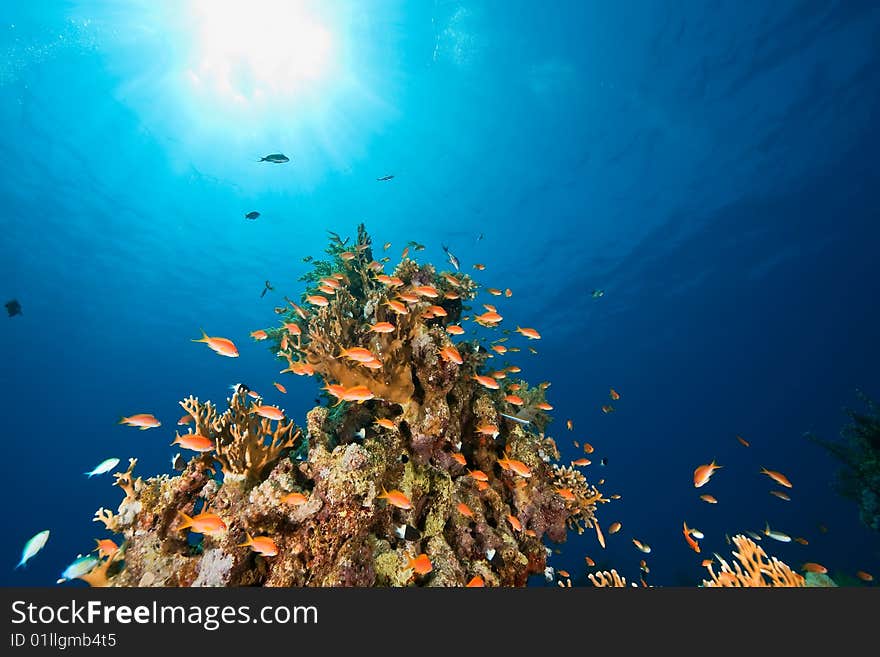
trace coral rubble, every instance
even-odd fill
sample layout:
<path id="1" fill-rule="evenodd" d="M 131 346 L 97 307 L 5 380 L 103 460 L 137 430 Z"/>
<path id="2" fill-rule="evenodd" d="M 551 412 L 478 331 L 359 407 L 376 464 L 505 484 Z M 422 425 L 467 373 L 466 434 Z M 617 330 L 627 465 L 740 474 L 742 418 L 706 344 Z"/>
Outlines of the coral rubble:
<path id="1" fill-rule="evenodd" d="M 256 332 L 286 366 L 283 373 L 320 377 L 328 401 L 307 413 L 304 434 L 280 409 L 264 406 L 261 397 L 240 385 L 221 414 L 213 404 L 190 397 L 180 403 L 192 419 L 190 431 L 174 442 L 210 445 L 192 457 L 178 474 L 133 479 L 134 463 L 116 482 L 126 493 L 116 513 L 101 508 L 94 519 L 125 538 L 120 557 L 95 581 L 115 586 L 462 586 L 476 578 L 490 586 L 523 586 L 530 575 L 544 572 L 548 552 L 543 542 L 563 542 L 569 530 L 596 527 L 596 507 L 609 501 L 575 469 L 559 466 L 556 445 L 544 433 L 549 420 L 543 387 L 505 377 L 520 370 L 513 366 L 487 373 L 488 359 L 503 354 L 503 348 L 491 353 L 476 339 L 453 342 L 464 331 L 459 324 L 473 319 L 489 334 L 501 332 L 497 310 L 473 311 L 467 304 L 475 298 L 479 286 L 466 274 L 440 271 L 405 256 L 390 275 L 383 272 L 387 257 L 376 261 L 370 237 L 362 225 L 353 244 L 334 235 L 324 260 L 315 260 L 300 300 L 276 309 L 281 325 Z M 278 553 L 266 557 L 251 547 L 255 536 L 265 537 Z"/>

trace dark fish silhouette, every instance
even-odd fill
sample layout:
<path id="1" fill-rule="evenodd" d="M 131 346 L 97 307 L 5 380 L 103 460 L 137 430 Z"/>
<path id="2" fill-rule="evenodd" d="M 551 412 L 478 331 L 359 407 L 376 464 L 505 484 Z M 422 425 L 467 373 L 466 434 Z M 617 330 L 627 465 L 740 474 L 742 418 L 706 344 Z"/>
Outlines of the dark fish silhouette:
<path id="1" fill-rule="evenodd" d="M 253 220 L 257 219 L 260 215 L 260 212 L 256 211 L 249 211 L 245 216 L 246 219 Z"/>
<path id="2" fill-rule="evenodd" d="M 388 181 L 394 178 L 396 176 L 392 175 L 388 175 L 375 179 L 378 181 Z"/>
<path id="3" fill-rule="evenodd" d="M 265 281 L 265 286 L 260 296 L 262 298 L 264 297 L 267 291 L 274 291 L 274 287 L 270 285 L 272 284 L 268 281 L 269 280 Z"/>
<path id="4" fill-rule="evenodd" d="M 22 315 L 21 304 L 15 299 L 8 301 L 5 305 L 9 317 L 17 315 Z"/>
<path id="5" fill-rule="evenodd" d="M 283 154 L 279 153 L 274 153 L 263 157 L 261 157 L 259 161 L 261 162 L 265 161 L 273 163 L 284 163 L 289 162 L 289 158 Z"/>
<path id="6" fill-rule="evenodd" d="M 349 242 L 349 237 L 346 237 L 344 241 L 338 234 L 332 231 L 328 230 L 326 232 L 330 235 L 333 241 L 340 246 L 344 246 Z"/>

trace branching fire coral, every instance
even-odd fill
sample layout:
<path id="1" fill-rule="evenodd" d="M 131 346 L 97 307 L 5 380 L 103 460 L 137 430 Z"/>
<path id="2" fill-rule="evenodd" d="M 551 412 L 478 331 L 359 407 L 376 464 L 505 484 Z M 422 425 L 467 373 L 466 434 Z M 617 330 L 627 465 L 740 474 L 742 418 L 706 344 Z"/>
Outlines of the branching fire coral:
<path id="1" fill-rule="evenodd" d="M 273 427 L 273 421 L 257 414 L 258 403 L 248 406 L 249 389 L 239 385 L 228 403 L 227 411 L 218 416 L 215 407 L 209 402 L 200 405 L 198 399 L 191 396 L 179 403 L 193 419 L 196 430 L 187 435 L 199 435 L 209 438 L 214 444 L 214 457 L 221 465 L 224 475 L 241 477 L 250 482 L 262 480 L 263 473 L 279 459 L 283 451 L 293 448 L 301 432 L 294 433 L 294 421 L 285 422 L 280 418 Z M 178 433 L 175 440 L 186 438 Z"/>
<path id="2" fill-rule="evenodd" d="M 703 580 L 703 587 L 805 587 L 805 579 L 775 557 L 768 557 L 764 550 L 750 539 L 742 535 L 738 535 L 731 538 L 738 550 L 732 553 L 739 563 L 734 562 L 733 568 L 721 558 L 721 571 L 716 574 L 711 563 L 708 568 L 712 581 Z"/>

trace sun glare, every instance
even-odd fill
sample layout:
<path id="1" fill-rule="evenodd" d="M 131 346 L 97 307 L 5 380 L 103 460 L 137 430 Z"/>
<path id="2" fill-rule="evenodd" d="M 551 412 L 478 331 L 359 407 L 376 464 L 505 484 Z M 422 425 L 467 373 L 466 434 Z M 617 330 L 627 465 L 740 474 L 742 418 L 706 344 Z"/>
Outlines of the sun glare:
<path id="1" fill-rule="evenodd" d="M 279 101 L 295 96 L 326 76 L 332 65 L 333 45 L 330 33 L 304 0 L 192 0 L 193 40 L 193 59 L 187 74 L 195 90 L 210 93 L 242 104 Z"/>

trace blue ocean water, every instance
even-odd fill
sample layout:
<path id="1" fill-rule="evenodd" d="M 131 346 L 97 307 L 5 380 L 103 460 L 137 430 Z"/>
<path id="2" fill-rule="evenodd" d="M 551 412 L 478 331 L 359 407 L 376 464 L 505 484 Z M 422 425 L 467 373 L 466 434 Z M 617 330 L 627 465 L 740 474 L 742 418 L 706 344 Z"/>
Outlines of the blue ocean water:
<path id="1" fill-rule="evenodd" d="M 880 539 L 859 523 L 857 507 L 831 489 L 837 464 L 803 433 L 835 438 L 858 389 L 880 400 L 878 237 L 880 70 L 880 8 L 870 2 L 556 2 L 288 2 L 193 2 L 8 2 L 0 24 L 0 157 L 2 301 L 18 298 L 24 314 L 0 320 L 5 535 L 0 543 L 0 584 L 52 586 L 66 565 L 105 535 L 91 517 L 100 505 L 115 508 L 121 496 L 107 475 L 88 479 L 82 474 L 107 457 L 138 458 L 138 474 L 168 473 L 179 400 L 190 394 L 222 402 L 231 384 L 244 380 L 301 422 L 321 384 L 286 375 L 287 396 L 274 393 L 279 364 L 248 332 L 276 323 L 272 307 L 300 293 L 305 255 L 320 255 L 330 230 L 350 236 L 363 221 L 377 243 L 392 241 L 395 256 L 410 239 L 427 245 L 419 260 L 441 263 L 445 243 L 481 283 L 514 291 L 502 305 L 511 323 L 537 327 L 544 338 L 516 360 L 530 381 L 551 380 L 552 434 L 567 459 L 580 455 L 571 440 L 595 445 L 587 477 L 623 497 L 598 509 L 602 524 L 623 523 L 602 551 L 592 533 L 571 537 L 549 561 L 584 585 L 584 555 L 637 581 L 640 558 L 648 558 L 651 585 L 699 585 L 702 556 L 730 554 L 723 535 L 770 526 L 810 542 L 761 544 L 793 567 L 815 560 L 852 582 L 856 569 L 880 573 Z M 235 339 L 241 358 L 227 360 L 192 342 L 202 330 Z M 792 480 L 791 503 L 771 497 L 761 466 L 782 471 Z M 47 527 L 52 537 L 26 568 L 13 570 L 25 540 Z M 164 426 L 144 432 L 115 424 L 120 415 L 155 412 Z M 702 491 L 692 487 L 693 468 L 714 459 L 723 466 Z M 701 555 L 694 555 L 682 537 L 682 521 L 706 534 Z M 602 414 L 610 386 L 622 394 L 614 413 Z M 256 160 L 279 150 L 292 158 L 282 166 Z M 653 547 L 647 557 L 633 548 L 634 536 Z M 697 499 L 704 490 L 719 498 L 716 506 Z M 267 278 L 276 290 L 259 297 Z"/>

